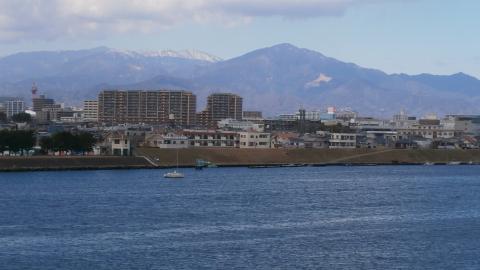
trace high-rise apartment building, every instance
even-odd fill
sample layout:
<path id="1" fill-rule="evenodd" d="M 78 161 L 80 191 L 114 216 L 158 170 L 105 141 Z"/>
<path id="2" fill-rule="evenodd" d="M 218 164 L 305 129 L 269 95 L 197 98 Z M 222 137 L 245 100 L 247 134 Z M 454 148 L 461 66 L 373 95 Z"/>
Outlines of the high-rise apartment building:
<path id="1" fill-rule="evenodd" d="M 46 98 L 44 95 L 41 95 L 37 97 L 36 96 L 32 98 L 33 107 L 33 111 L 37 113 L 42 111 L 43 109 L 54 105 L 55 103 L 53 99 Z"/>
<path id="2" fill-rule="evenodd" d="M 7 117 L 12 117 L 13 115 L 21 113 L 25 111 L 25 104 L 23 100 L 17 100 L 10 100 L 5 103 L 5 109 Z"/>
<path id="3" fill-rule="evenodd" d="M 179 127 L 190 127 L 195 125 L 196 115 L 196 96 L 190 92 L 182 91 L 173 91 L 163 90 L 153 91 L 131 90 L 126 91 L 120 90 L 105 90 L 100 93 L 98 99 L 98 116 L 99 122 L 110 124 L 129 123 L 167 124 Z"/>
<path id="4" fill-rule="evenodd" d="M 208 96 L 206 109 L 197 115 L 197 123 L 204 127 L 212 128 L 216 128 L 219 121 L 225 119 L 232 119 L 241 120 L 242 116 L 243 98 L 235 94 L 227 93 L 215 93 Z"/>
<path id="5" fill-rule="evenodd" d="M 85 102 L 84 100 L 83 111 L 83 119 L 87 121 L 97 122 L 98 120 L 98 100 L 86 100 Z"/>

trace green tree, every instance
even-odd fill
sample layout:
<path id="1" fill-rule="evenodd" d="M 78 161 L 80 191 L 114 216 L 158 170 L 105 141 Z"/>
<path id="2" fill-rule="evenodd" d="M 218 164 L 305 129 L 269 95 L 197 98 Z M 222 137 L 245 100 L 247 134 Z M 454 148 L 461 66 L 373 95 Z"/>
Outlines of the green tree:
<path id="1" fill-rule="evenodd" d="M 26 151 L 31 150 L 35 144 L 35 137 L 33 131 L 15 130 L 2 130 L 0 133 L 0 151 L 9 151 L 15 153 L 22 152 L 22 155 Z"/>
<path id="2" fill-rule="evenodd" d="M 53 150 L 54 146 L 52 137 L 48 136 L 50 137 L 43 137 L 41 138 L 39 143 L 41 148 L 41 150 L 44 154 L 48 154 L 49 151 Z"/>
<path id="3" fill-rule="evenodd" d="M 8 150 L 9 147 L 8 146 L 10 138 L 10 134 L 8 130 L 0 130 L 0 151 L 3 152 L 7 150 Z"/>
<path id="4" fill-rule="evenodd" d="M 66 151 L 70 151 L 74 149 L 77 142 L 75 137 L 72 133 L 64 131 L 63 132 L 59 132 L 52 135 L 53 146 L 52 150 L 57 151 L 63 152 Z"/>
<path id="5" fill-rule="evenodd" d="M 5 112 L 0 112 L 0 123 L 6 123 L 7 121 L 7 114 L 6 116 Z"/>
<path id="6" fill-rule="evenodd" d="M 12 121 L 16 122 L 17 123 L 26 123 L 24 122 L 30 123 L 32 120 L 31 115 L 27 113 L 24 112 L 16 114 L 11 117 Z"/>
<path id="7" fill-rule="evenodd" d="M 76 140 L 76 145 L 75 145 L 73 150 L 77 152 L 81 152 L 83 153 L 92 151 L 94 144 L 95 146 L 96 141 L 94 137 L 91 133 L 83 132 L 76 135 L 75 134 Z"/>

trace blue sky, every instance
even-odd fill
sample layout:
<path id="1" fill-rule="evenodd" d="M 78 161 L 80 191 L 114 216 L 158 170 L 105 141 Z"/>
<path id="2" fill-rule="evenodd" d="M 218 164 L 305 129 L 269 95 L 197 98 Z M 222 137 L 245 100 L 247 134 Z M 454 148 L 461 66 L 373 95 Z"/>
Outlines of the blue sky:
<path id="1" fill-rule="evenodd" d="M 251 0 L 114 0 L 53 0 L 49 1 L 29 0 L 0 0 L 0 56 L 21 51 L 89 48 L 103 45 L 114 48 L 140 50 L 177 49 L 198 49 L 225 58 L 231 58 L 255 49 L 285 42 L 318 51 L 328 56 L 367 67 L 380 69 L 389 73 L 423 73 L 448 74 L 464 72 L 480 78 L 480 20 L 478 16 L 480 1 L 470 0 L 449 1 L 437 0 L 384 0 L 266 0 L 262 2 Z"/>

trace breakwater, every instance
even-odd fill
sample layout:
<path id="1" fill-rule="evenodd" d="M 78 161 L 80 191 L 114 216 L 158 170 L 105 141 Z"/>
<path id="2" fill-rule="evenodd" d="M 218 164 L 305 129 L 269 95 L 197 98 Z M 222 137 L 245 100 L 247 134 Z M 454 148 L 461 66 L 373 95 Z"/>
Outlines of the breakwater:
<path id="1" fill-rule="evenodd" d="M 480 163 L 480 150 L 421 150 L 373 149 L 259 149 L 193 148 L 191 149 L 179 149 L 179 167 L 193 167 L 197 159 L 209 161 L 219 166 L 256 166 L 307 165 L 325 166 L 330 165 L 394 165 L 431 163 L 440 164 L 447 164 L 453 162 L 457 162 L 466 164 L 471 163 L 476 164 Z M 135 149 L 136 157 L 90 156 L 58 157 L 46 156 L 24 157 L 0 157 L 0 171 L 29 171 L 52 170 L 81 170 L 104 169 L 166 168 L 176 166 L 176 150 L 172 149 L 144 148 Z"/>
<path id="2" fill-rule="evenodd" d="M 428 162 L 441 164 L 452 162 L 471 163 L 476 163 L 480 162 L 480 150 L 410 150 L 388 149 L 226 149 L 212 148 L 208 149 L 195 148 L 191 149 L 182 149 L 178 150 L 179 156 L 179 165 L 187 167 L 195 165 L 195 159 L 201 159 L 206 160 L 220 166 L 243 166 L 266 165 L 304 164 L 309 165 L 336 165 L 349 164 L 353 165 L 374 164 L 394 165 L 397 164 L 423 164 Z M 147 157 L 155 162 L 160 166 L 175 166 L 176 162 L 176 150 L 172 149 L 144 148 L 140 148 L 135 152 Z"/>
<path id="3" fill-rule="evenodd" d="M 89 156 L 34 156 L 32 157 L 0 157 L 0 171 L 31 171 L 54 170 L 82 170 L 105 169 L 124 169 L 147 168 L 153 167 L 144 158 L 134 157 Z"/>

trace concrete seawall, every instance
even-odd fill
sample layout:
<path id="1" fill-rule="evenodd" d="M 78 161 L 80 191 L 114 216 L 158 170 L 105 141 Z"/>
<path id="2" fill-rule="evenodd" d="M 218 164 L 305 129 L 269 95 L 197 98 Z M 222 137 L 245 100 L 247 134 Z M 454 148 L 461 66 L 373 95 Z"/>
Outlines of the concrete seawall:
<path id="1" fill-rule="evenodd" d="M 217 149 L 203 149 L 197 148 L 193 149 L 179 149 L 179 166 L 195 166 L 195 159 L 202 159 L 207 160 L 221 166 L 239 166 L 262 165 L 289 164 L 350 164 L 354 165 L 369 164 L 422 164 L 427 162 L 442 163 L 455 162 L 455 161 L 467 163 L 472 162 L 476 163 L 480 162 L 480 150 L 408 150 L 386 149 L 370 150 L 372 149 Z M 137 149 L 137 153 L 148 157 L 158 163 L 159 166 L 174 166 L 176 162 L 176 150 L 170 149 L 146 148 Z"/>
<path id="2" fill-rule="evenodd" d="M 191 149 L 179 149 L 179 165 L 183 167 L 194 167 L 196 158 L 209 161 L 219 166 L 259 166 L 295 164 L 316 165 L 340 165 L 344 164 L 357 165 L 383 164 L 388 165 L 413 164 L 423 164 L 427 162 L 438 163 L 460 162 L 465 163 L 480 163 L 480 150 L 406 150 L 384 149 L 373 150 L 367 149 L 248 149 L 224 149 L 214 148 L 206 149 L 195 148 Z M 53 170 L 78 170 L 111 169 L 163 168 L 176 166 L 176 149 L 141 148 L 135 150 L 137 157 L 98 157 L 94 156 L 78 157 L 56 157 L 46 156 L 24 157 L 0 157 L 0 171 L 30 171 Z"/>
<path id="3" fill-rule="evenodd" d="M 0 171 L 31 171 L 54 170 L 81 170 L 104 169 L 123 169 L 146 168 L 150 168 L 154 167 L 143 158 L 133 157 L 100 157 L 88 156 L 76 157 L 78 156 L 70 157 L 35 156 L 33 157 L 0 157 Z"/>

